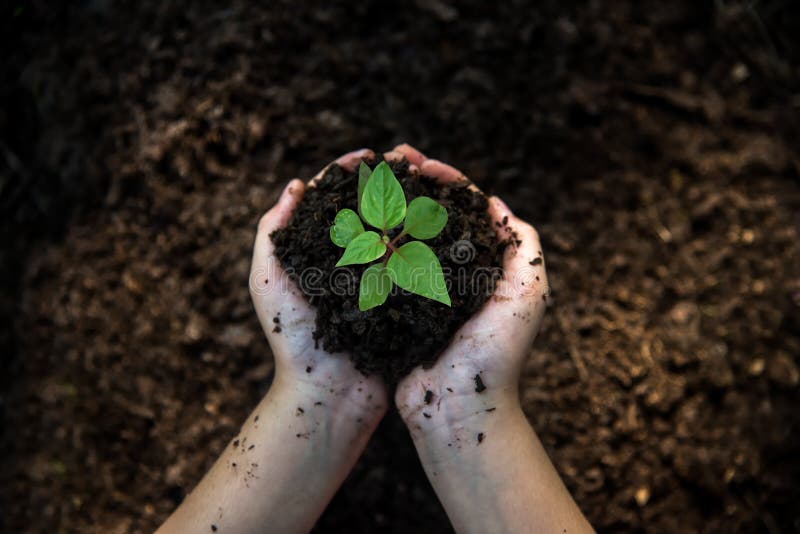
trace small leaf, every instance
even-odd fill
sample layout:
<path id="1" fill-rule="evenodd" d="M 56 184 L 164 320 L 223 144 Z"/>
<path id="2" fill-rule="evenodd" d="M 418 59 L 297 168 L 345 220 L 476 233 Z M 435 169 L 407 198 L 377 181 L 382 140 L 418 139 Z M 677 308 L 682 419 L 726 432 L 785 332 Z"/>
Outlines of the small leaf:
<path id="1" fill-rule="evenodd" d="M 429 197 L 422 196 L 416 198 L 409 204 L 403 229 L 404 233 L 410 234 L 413 237 L 419 239 L 429 239 L 434 237 L 440 233 L 447 223 L 448 217 L 446 209 L 441 205 Z"/>
<path id="2" fill-rule="evenodd" d="M 363 216 L 361 209 L 361 201 L 364 189 L 370 176 L 372 171 L 366 163 L 362 161 L 359 167 L 358 177 L 357 196 L 357 205 L 358 213 Z"/>
<path id="3" fill-rule="evenodd" d="M 354 238 L 347 246 L 343 255 L 337 263 L 336 267 L 348 265 L 368 263 L 382 256 L 386 250 L 386 245 L 378 234 L 371 231 L 367 231 Z"/>
<path id="4" fill-rule="evenodd" d="M 387 264 L 387 268 L 394 282 L 400 287 L 408 291 L 450 306 L 451 302 L 446 286 L 441 266 L 434 252 L 426 245 L 418 241 L 412 241 L 397 249 L 391 256 Z"/>
<path id="5" fill-rule="evenodd" d="M 365 231 L 362 223 L 358 215 L 353 211 L 349 209 L 342 209 L 335 215 L 334 224 L 330 229 L 330 236 L 333 243 L 340 247 L 346 247 L 356 237 Z"/>
<path id="6" fill-rule="evenodd" d="M 360 284 L 359 295 L 359 310 L 365 311 L 383 304 L 386 300 L 391 290 L 393 284 L 392 279 L 384 265 L 380 263 L 369 266 L 363 273 Z"/>
<path id="7" fill-rule="evenodd" d="M 386 162 L 381 162 L 373 171 L 364 188 L 362 199 L 361 208 L 364 219 L 371 225 L 385 231 L 394 227 L 402 222 L 406 213 L 406 203 L 404 193 L 401 185 Z"/>

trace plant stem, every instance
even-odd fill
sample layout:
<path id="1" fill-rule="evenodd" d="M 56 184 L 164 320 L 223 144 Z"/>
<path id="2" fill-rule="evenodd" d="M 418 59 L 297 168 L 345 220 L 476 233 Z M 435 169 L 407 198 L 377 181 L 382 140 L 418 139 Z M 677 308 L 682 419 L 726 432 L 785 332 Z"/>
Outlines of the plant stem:
<path id="1" fill-rule="evenodd" d="M 406 235 L 405 231 L 402 231 L 401 233 L 397 235 L 394 239 L 393 238 L 389 244 L 390 248 L 391 247 L 397 243 L 400 239 Z M 394 250 L 394 248 L 391 249 Z"/>

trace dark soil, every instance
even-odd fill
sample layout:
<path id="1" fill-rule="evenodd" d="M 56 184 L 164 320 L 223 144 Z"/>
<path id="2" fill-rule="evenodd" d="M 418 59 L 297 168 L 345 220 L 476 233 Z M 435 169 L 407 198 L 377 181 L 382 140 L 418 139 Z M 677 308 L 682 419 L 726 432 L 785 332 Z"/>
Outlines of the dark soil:
<path id="1" fill-rule="evenodd" d="M 329 231 L 337 212 L 343 208 L 357 210 L 357 173 L 345 171 L 337 165 L 330 166 L 316 186 L 308 189 L 286 227 L 275 232 L 271 236 L 283 266 L 317 310 L 315 338 L 328 352 L 348 352 L 359 370 L 367 374 L 380 374 L 390 384 L 394 384 L 416 366 L 432 364 L 457 330 L 493 293 L 495 283 L 501 273 L 504 242 L 499 242 L 487 212 L 488 204 L 486 197 L 463 186 L 442 188 L 430 177 L 409 175 L 407 162 L 390 165 L 403 188 L 408 202 L 419 196 L 429 196 L 448 209 L 448 222 L 440 234 L 425 242 L 434 250 L 445 274 L 452 305 L 448 306 L 395 288 L 383 305 L 364 312 L 358 309 L 358 289 L 365 266 L 335 267 L 344 250 L 331 243 Z M 378 161 L 369 161 L 370 168 L 374 168 Z"/>
<path id="2" fill-rule="evenodd" d="M 0 5 L 0 359 L 0 532 L 152 532 L 204 474 L 269 385 L 273 361 L 249 300 L 247 281 L 256 223 L 289 178 L 314 176 L 322 163 L 361 146 L 388 148 L 403 140 L 460 168 L 488 194 L 497 194 L 540 231 L 552 291 L 552 305 L 521 377 L 522 406 L 578 503 L 600 532 L 796 532 L 800 514 L 800 431 L 800 116 L 800 7 L 797 2 L 611 0 L 604 2 L 367 1 L 344 5 L 326 1 L 214 2 L 48 2 L 33 0 Z M 317 526 L 319 532 L 441 532 L 449 529 L 445 514 L 425 478 L 404 425 L 391 412 Z"/>

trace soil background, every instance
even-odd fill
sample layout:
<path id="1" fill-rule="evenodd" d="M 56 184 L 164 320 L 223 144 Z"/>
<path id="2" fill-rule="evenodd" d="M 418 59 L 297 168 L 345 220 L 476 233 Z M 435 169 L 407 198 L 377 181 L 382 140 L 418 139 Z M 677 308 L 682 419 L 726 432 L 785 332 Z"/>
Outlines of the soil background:
<path id="1" fill-rule="evenodd" d="M 153 530 L 196 484 L 268 386 L 273 363 L 247 295 L 248 264 L 257 221 L 289 177 L 311 177 L 322 165 L 348 150 L 364 146 L 388 148 L 403 140 L 457 166 L 488 192 L 500 195 L 541 233 L 554 300 L 523 374 L 521 393 L 526 412 L 581 508 L 600 532 L 795 532 L 799 531 L 800 179 L 800 6 L 792 1 L 445 2 L 302 2 L 108 1 L 52 2 L 15 0 L 0 7 L 0 215 L 0 355 L 1 359 L 0 532 L 147 532 Z M 389 414 L 364 456 L 317 525 L 318 532 L 440 532 L 450 527 L 397 416 Z"/>

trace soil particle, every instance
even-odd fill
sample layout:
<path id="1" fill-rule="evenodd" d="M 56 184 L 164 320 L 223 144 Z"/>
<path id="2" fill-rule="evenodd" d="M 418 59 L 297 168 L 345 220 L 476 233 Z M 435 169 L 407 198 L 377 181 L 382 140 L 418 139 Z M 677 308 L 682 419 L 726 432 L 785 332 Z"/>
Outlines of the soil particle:
<path id="1" fill-rule="evenodd" d="M 484 439 L 485 435 L 483 432 L 477 434 L 477 440 L 478 444 L 482 443 Z"/>
<path id="2" fill-rule="evenodd" d="M 313 369 L 313 367 L 311 366 L 307 366 L 305 370 L 306 373 L 311 373 Z"/>
<path id="3" fill-rule="evenodd" d="M 216 525 L 212 524 L 211 525 L 210 527 L 212 532 L 217 532 L 218 529 Z"/>
<path id="4" fill-rule="evenodd" d="M 492 412 L 496 410 L 496 407 L 492 407 L 485 410 L 487 412 Z"/>
<path id="5" fill-rule="evenodd" d="M 431 417 L 431 415 L 429 413 L 425 412 L 423 412 L 423 416 L 428 419 L 432 418 Z"/>
<path id="6" fill-rule="evenodd" d="M 529 262 L 529 264 L 533 266 L 540 265 L 544 262 L 543 261 L 541 257 L 538 257 Z"/>
<path id="7" fill-rule="evenodd" d="M 434 393 L 430 390 L 426 390 L 424 397 L 424 401 L 426 405 L 430 405 L 434 397 Z"/>
<path id="8" fill-rule="evenodd" d="M 480 393 L 486 390 L 487 389 L 479 373 L 474 376 L 475 388 L 475 392 Z"/>

